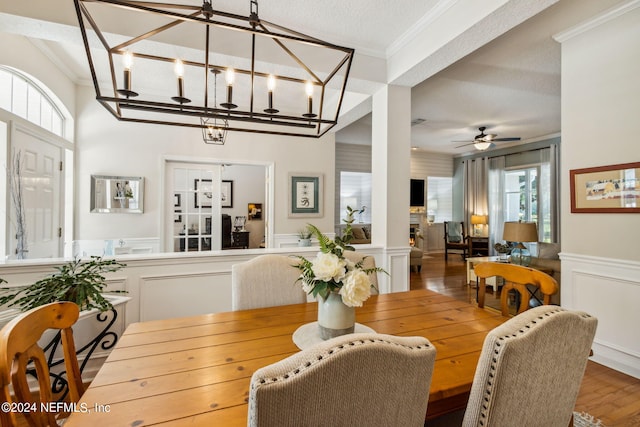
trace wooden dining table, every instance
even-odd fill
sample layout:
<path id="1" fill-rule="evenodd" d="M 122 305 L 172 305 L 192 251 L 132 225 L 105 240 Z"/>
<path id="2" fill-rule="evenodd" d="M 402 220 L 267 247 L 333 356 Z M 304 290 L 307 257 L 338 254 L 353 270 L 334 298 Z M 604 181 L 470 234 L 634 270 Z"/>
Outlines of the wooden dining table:
<path id="1" fill-rule="evenodd" d="M 82 397 L 77 411 L 71 414 L 65 426 L 127 426 L 134 427 L 148 425 L 177 426 L 246 426 L 250 378 L 257 369 L 283 359 L 299 351 L 292 339 L 292 334 L 302 325 L 315 321 L 317 317 L 317 303 L 309 303 L 135 323 L 130 324 Z M 484 338 L 489 331 L 507 320 L 496 311 L 481 309 L 473 305 L 429 290 L 412 291 L 371 296 L 356 312 L 356 321 L 380 333 L 404 336 L 425 336 L 435 345 L 437 352 L 426 417 L 430 419 L 465 407 Z"/>

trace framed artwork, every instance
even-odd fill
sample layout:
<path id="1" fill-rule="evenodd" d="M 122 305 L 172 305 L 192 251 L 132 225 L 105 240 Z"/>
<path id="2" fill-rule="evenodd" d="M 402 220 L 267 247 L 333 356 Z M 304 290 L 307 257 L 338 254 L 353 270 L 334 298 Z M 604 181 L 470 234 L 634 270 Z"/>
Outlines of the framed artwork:
<path id="1" fill-rule="evenodd" d="M 181 195 L 179 194 L 174 194 L 174 207 L 181 207 Z"/>
<path id="2" fill-rule="evenodd" d="M 321 217 L 323 214 L 322 206 L 323 196 L 323 175 L 310 173 L 289 173 L 289 217 Z"/>
<path id="3" fill-rule="evenodd" d="M 212 199 L 212 181 L 209 179 L 195 179 L 194 182 L 195 196 L 194 202 L 195 208 L 210 208 L 212 205 L 211 201 Z"/>
<path id="4" fill-rule="evenodd" d="M 640 213 L 640 162 L 580 169 L 570 170 L 571 213 Z"/>
<path id="5" fill-rule="evenodd" d="M 209 179 L 194 179 L 195 198 L 194 203 L 196 208 L 210 208 L 212 205 L 213 190 L 212 189 L 212 181 Z M 233 181 L 223 180 L 221 184 L 221 203 L 222 208 L 232 208 L 233 192 Z"/>
<path id="6" fill-rule="evenodd" d="M 249 203 L 248 206 L 248 219 L 251 220 L 261 220 L 262 218 L 262 203 Z"/>
<path id="7" fill-rule="evenodd" d="M 222 208 L 233 208 L 233 181 L 227 180 L 223 180 L 221 184 L 221 190 Z"/>

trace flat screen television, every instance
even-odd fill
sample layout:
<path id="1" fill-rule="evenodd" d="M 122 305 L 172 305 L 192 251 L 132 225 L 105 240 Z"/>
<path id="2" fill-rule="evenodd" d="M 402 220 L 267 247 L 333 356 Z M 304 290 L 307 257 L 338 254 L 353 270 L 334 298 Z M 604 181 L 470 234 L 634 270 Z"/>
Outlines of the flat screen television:
<path id="1" fill-rule="evenodd" d="M 410 207 L 425 207 L 425 180 L 419 179 L 410 179 Z"/>

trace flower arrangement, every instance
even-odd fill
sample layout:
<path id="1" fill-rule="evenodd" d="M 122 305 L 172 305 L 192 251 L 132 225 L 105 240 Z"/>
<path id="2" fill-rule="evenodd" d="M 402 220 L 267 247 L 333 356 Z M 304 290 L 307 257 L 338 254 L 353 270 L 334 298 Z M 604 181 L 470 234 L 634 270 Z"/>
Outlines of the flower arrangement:
<path id="1" fill-rule="evenodd" d="M 351 228 L 352 218 L 354 211 L 348 207 L 348 215 L 346 220 L 347 226 L 342 237 L 338 236 L 333 240 L 324 235 L 315 226 L 308 224 L 309 228 L 318 240 L 321 250 L 314 259 L 310 261 L 303 257 L 299 257 L 301 261 L 296 267 L 301 270 L 301 275 L 298 280 L 302 282 L 302 286 L 305 292 L 316 297 L 321 296 L 325 301 L 331 292 L 336 292 L 340 294 L 344 304 L 350 307 L 360 307 L 365 300 L 369 298 L 373 286 L 368 274 L 378 272 L 387 272 L 381 268 L 363 268 L 364 258 L 356 263 L 344 257 L 344 252 L 356 250 L 349 244 L 352 237 Z"/>
<path id="2" fill-rule="evenodd" d="M 501 254 L 508 254 L 511 252 L 512 248 L 509 244 L 505 243 L 504 244 L 497 242 L 499 243 L 495 243 L 494 247 L 497 252 Z"/>

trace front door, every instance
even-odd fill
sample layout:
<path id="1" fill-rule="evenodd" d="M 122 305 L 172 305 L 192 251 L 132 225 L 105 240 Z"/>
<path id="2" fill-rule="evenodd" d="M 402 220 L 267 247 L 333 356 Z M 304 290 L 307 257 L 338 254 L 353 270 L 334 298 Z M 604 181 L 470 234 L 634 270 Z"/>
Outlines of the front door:
<path id="1" fill-rule="evenodd" d="M 10 246 L 8 255 L 17 258 L 48 258 L 61 256 L 61 188 L 61 163 L 62 149 L 52 144 L 35 132 L 31 132 L 21 126 L 13 125 L 11 135 L 11 159 L 7 162 L 11 164 L 13 177 L 17 173 L 16 166 L 20 168 L 21 186 L 10 185 L 10 214 L 11 222 L 9 226 Z M 16 237 L 19 227 L 17 219 L 19 209 L 22 209 L 24 221 L 22 220 L 25 238 L 25 252 L 22 257 L 16 251 L 20 246 Z M 16 184 L 15 179 L 10 180 Z"/>

